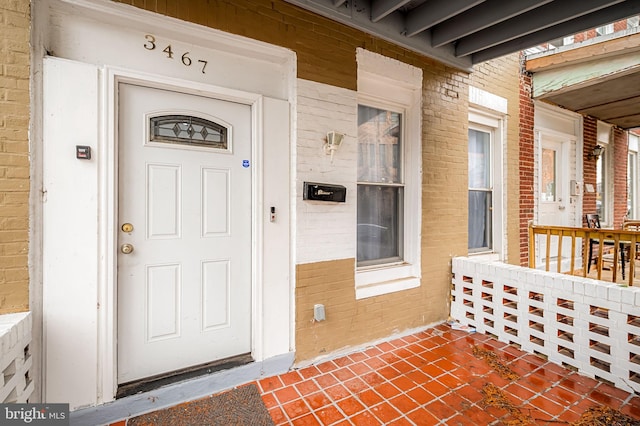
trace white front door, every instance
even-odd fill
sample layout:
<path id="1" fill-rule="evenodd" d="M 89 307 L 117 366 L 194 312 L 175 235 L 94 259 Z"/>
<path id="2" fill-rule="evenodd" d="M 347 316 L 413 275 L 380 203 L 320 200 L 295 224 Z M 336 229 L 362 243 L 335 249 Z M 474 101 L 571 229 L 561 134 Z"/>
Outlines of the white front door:
<path id="1" fill-rule="evenodd" d="M 539 225 L 570 226 L 569 214 L 570 210 L 569 182 L 568 177 L 569 172 L 568 149 L 569 141 L 564 141 L 559 137 L 544 134 L 540 134 L 541 144 L 541 153 L 539 163 L 539 189 L 538 198 L 539 202 L 538 221 Z M 553 262 L 557 258 L 558 246 L 558 238 L 552 236 L 550 254 Z M 571 248 L 569 239 L 564 239 L 563 244 L 561 258 L 570 258 Z M 546 237 L 541 236 L 538 245 L 541 251 L 546 250 Z"/>
<path id="2" fill-rule="evenodd" d="M 120 82 L 118 97 L 118 294 L 117 375 L 119 384 L 251 352 L 252 205 L 251 186 L 251 106 L 222 100 Z"/>

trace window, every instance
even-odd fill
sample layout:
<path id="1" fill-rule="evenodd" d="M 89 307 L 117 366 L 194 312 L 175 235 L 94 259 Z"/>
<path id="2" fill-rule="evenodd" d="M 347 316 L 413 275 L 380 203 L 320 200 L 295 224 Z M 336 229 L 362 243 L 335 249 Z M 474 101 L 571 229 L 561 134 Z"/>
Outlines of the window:
<path id="1" fill-rule="evenodd" d="M 403 180 L 401 163 L 402 157 L 402 113 L 364 105 L 358 105 L 358 157 L 357 222 L 357 265 L 364 266 L 401 261 L 403 257 L 402 243 L 403 239 Z"/>
<path id="2" fill-rule="evenodd" d="M 503 134 L 506 124 L 507 100 L 489 92 L 470 86 L 470 103 L 468 137 L 468 177 L 468 191 L 467 198 L 468 208 L 467 233 L 468 255 L 482 256 L 488 260 L 506 260 L 507 243 L 505 238 L 506 232 L 504 188 Z"/>
<path id="3" fill-rule="evenodd" d="M 193 116 L 185 115 L 163 115 L 149 118 L 149 124 L 150 128 L 149 137 L 149 142 L 171 143 L 196 146 L 202 146 L 227 150 L 228 144 L 228 131 L 227 127 L 205 119 Z"/>
<path id="4" fill-rule="evenodd" d="M 614 32 L 614 25 L 612 24 L 607 24 L 607 25 L 596 28 L 596 32 L 598 36 L 600 36 L 610 34 Z"/>
<path id="5" fill-rule="evenodd" d="M 637 167 L 638 156 L 637 152 L 630 151 L 628 155 L 627 180 L 627 211 L 626 216 L 630 219 L 635 218 L 637 215 L 636 211 L 637 199 L 637 182 L 638 178 Z"/>
<path id="6" fill-rule="evenodd" d="M 613 208 L 613 179 L 610 177 L 613 176 L 612 163 L 613 158 L 610 149 L 610 145 L 612 125 L 599 121 L 597 124 L 597 144 L 604 148 L 596 163 L 596 213 L 599 214 L 601 224 L 604 228 L 612 226 Z"/>
<path id="7" fill-rule="evenodd" d="M 468 247 L 470 253 L 487 251 L 491 251 L 493 247 L 492 236 L 492 215 L 493 199 L 491 171 L 492 167 L 491 156 L 491 134 L 486 131 L 469 129 L 469 141 L 468 162 L 469 166 L 468 223 Z"/>
<path id="8" fill-rule="evenodd" d="M 628 181 L 627 186 L 628 196 L 627 200 L 628 206 L 627 218 L 632 219 L 640 219 L 640 211 L 639 207 L 640 193 L 640 189 L 638 184 L 640 177 L 638 172 L 640 159 L 638 153 L 640 142 L 640 137 L 631 133 L 628 133 L 628 145 L 629 149 L 628 158 Z"/>
<path id="9" fill-rule="evenodd" d="M 608 184 L 606 164 L 607 164 L 607 152 L 605 148 L 597 159 L 596 168 L 596 212 L 599 216 L 601 223 L 608 223 L 607 194 L 607 190 Z"/>
<path id="10" fill-rule="evenodd" d="M 361 299 L 420 286 L 420 257 L 421 223 L 421 202 L 421 117 L 422 71 L 418 68 L 359 48 L 357 52 L 358 72 L 358 140 L 356 238 L 356 298 Z"/>

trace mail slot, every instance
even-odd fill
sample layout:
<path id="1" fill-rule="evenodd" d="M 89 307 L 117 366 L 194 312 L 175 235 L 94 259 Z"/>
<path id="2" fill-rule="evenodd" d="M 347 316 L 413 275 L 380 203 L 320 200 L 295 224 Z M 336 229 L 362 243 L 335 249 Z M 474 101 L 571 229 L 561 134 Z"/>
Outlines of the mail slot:
<path id="1" fill-rule="evenodd" d="M 339 185 L 309 182 L 304 182 L 303 197 L 304 200 L 311 200 L 335 202 L 346 202 L 346 187 Z"/>

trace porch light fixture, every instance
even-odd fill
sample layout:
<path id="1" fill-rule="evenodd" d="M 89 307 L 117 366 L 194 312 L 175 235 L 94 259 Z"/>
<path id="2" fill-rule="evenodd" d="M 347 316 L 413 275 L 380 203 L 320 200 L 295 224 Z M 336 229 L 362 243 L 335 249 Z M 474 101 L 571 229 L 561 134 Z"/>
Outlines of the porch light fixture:
<path id="1" fill-rule="evenodd" d="M 591 152 L 591 153 L 588 154 L 587 157 L 589 160 L 597 160 L 604 150 L 604 149 L 602 146 L 598 145 L 596 145 Z"/>
<path id="2" fill-rule="evenodd" d="M 327 132 L 326 142 L 324 146 L 325 153 L 331 155 L 331 162 L 333 162 L 333 158 L 334 152 L 338 150 L 344 138 L 344 134 L 333 131 Z"/>

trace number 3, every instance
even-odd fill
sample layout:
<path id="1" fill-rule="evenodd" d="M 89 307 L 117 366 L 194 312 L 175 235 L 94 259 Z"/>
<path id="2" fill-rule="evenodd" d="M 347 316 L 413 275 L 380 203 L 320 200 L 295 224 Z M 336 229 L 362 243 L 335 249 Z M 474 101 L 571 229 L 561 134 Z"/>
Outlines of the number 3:
<path id="1" fill-rule="evenodd" d="M 146 41 L 148 42 L 144 44 L 144 48 L 148 50 L 154 50 L 156 47 L 156 43 L 155 45 L 156 40 L 154 36 L 149 34 L 145 35 L 145 37 Z"/>

